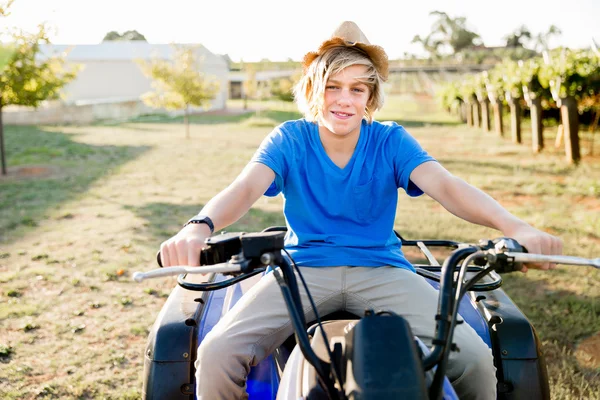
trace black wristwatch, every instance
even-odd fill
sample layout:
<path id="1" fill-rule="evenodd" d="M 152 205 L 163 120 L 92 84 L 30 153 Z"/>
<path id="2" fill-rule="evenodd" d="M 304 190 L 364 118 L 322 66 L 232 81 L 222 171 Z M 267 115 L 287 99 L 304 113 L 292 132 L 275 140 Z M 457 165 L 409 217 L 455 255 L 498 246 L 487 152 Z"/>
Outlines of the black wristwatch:
<path id="1" fill-rule="evenodd" d="M 208 225 L 209 228 L 212 235 L 214 232 L 214 224 L 210 218 L 208 216 L 204 215 L 198 215 L 192 218 L 184 224 L 184 227 L 190 224 L 204 224 Z"/>

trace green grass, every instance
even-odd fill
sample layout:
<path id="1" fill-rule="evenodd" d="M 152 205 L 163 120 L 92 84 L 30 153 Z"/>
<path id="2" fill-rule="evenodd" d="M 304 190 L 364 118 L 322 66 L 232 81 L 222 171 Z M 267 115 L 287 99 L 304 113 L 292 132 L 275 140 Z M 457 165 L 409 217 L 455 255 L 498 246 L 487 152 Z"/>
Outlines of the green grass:
<path id="1" fill-rule="evenodd" d="M 253 115 L 252 111 L 242 113 L 234 114 L 191 114 L 188 121 L 192 124 L 214 124 L 237 123 L 249 118 Z M 181 124 L 185 121 L 183 116 L 172 116 L 165 114 L 151 114 L 133 118 L 127 121 L 129 123 L 160 123 Z M 102 123 L 103 125 L 107 125 L 107 123 Z"/>
<path id="2" fill-rule="evenodd" d="M 5 127 L 9 173 L 0 183 L 0 398 L 15 399 L 46 398 L 94 399 L 99 398 L 127 399 L 140 398 L 145 337 L 175 281 L 169 278 L 140 285 L 131 281 L 132 272 L 152 268 L 158 245 L 177 231 L 185 221 L 235 178 L 273 125 L 299 116 L 292 103 L 251 101 L 248 107 L 259 111 L 220 113 L 191 116 L 191 139 L 186 140 L 182 117 L 146 116 L 119 124 L 101 123 L 91 126 L 45 127 Z M 582 134 L 582 163 L 577 166 L 566 165 L 561 149 L 554 149 L 555 127 L 547 128 L 547 147 L 540 155 L 530 152 L 528 124 L 524 124 L 523 144 L 517 145 L 504 138 L 462 125 L 452 116 L 439 110 L 430 100 L 392 96 L 377 118 L 398 121 L 435 157 L 452 172 L 488 192 L 513 213 L 540 228 L 563 237 L 567 254 L 591 257 L 600 257 L 600 138 L 596 138 L 591 156 L 591 135 Z M 600 391 L 600 369 L 575 350 L 579 342 L 600 332 L 600 273 L 589 268 L 561 267 L 554 271 L 505 276 L 504 288 L 535 325 L 547 356 L 553 399 L 597 398 Z M 410 198 L 401 193 L 397 210 L 396 229 L 407 238 L 441 238 L 470 241 L 498 236 L 498 232 L 464 223 L 426 197 Z M 263 198 L 228 231 L 250 231 L 284 223 L 281 198 Z M 242 101 L 229 103 L 231 111 L 242 109 Z M 39 168 L 27 174 L 18 169 L 34 166 Z"/>
<path id="3" fill-rule="evenodd" d="M 21 174 L 19 179 L 9 178 L 2 182 L 2 195 L 0 199 L 0 239 L 7 239 L 3 236 L 11 231 L 11 237 L 15 237 L 15 232 L 24 227 L 36 227 L 47 215 L 47 211 L 87 190 L 91 184 L 105 175 L 113 173 L 122 164 L 130 160 L 146 150 L 143 146 L 127 146 L 93 145 L 77 142 L 76 135 L 67 135 L 59 131 L 27 126 L 14 126 L 5 130 L 6 151 L 9 167 L 14 170 L 29 167 L 31 177 L 36 178 L 36 170 L 44 170 L 41 179 L 27 179 L 27 174 Z M 57 218 L 69 218 L 67 213 Z"/>

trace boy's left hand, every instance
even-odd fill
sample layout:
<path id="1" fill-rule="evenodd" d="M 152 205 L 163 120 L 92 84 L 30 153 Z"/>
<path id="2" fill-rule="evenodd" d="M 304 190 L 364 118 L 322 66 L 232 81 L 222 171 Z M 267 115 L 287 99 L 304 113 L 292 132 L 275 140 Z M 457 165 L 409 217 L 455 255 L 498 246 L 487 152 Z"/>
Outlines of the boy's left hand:
<path id="1" fill-rule="evenodd" d="M 541 231 L 528 225 L 525 224 L 509 231 L 503 233 L 507 236 L 516 240 L 520 244 L 527 249 L 527 252 L 536 254 L 551 255 L 561 255 L 563 250 L 563 243 L 561 239 L 557 237 Z M 527 272 L 528 268 L 546 270 L 555 268 L 557 264 L 549 263 L 527 263 L 522 267 L 521 272 Z"/>

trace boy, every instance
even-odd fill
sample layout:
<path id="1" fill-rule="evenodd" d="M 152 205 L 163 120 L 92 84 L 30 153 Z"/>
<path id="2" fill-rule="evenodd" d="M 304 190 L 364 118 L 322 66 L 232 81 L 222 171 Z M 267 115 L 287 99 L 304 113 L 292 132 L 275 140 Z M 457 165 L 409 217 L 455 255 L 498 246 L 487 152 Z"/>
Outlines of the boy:
<path id="1" fill-rule="evenodd" d="M 370 44 L 356 24 L 344 21 L 317 51 L 305 55 L 303 76 L 295 89 L 295 98 L 305 118 L 280 124 L 263 142 L 247 166 L 231 185 L 209 201 L 198 216 L 190 220 L 179 233 L 161 245 L 162 265 L 198 265 L 200 251 L 206 238 L 236 221 L 263 195 L 274 196 L 282 192 L 287 226 L 286 248 L 302 271 L 320 316 L 342 309 L 361 315 L 366 308 L 391 310 L 405 317 L 416 335 L 430 346 L 434 329 L 438 293 L 414 269 L 404 257 L 393 229 L 399 187 L 413 197 L 426 193 L 455 215 L 470 222 L 497 229 L 535 253 L 558 254 L 563 250 L 560 239 L 537 230 L 509 213 L 489 196 L 452 175 L 422 149 L 415 139 L 397 124 L 373 121 L 373 114 L 383 103 L 382 83 L 388 76 L 388 57 L 381 47 Z M 278 286 L 272 274 L 268 274 L 255 285 L 210 332 L 200 346 L 196 363 L 197 396 L 206 399 L 246 399 L 245 380 L 251 366 L 256 365 L 292 334 L 292 327 Z M 496 399 L 495 371 L 491 351 L 470 326 L 461 323 L 454 332 L 454 341 L 462 351 L 451 353 L 448 374 L 460 398 Z M 315 319 L 312 309 L 305 306 L 306 320 Z M 301 289 L 302 303 L 309 305 L 305 292 Z"/>

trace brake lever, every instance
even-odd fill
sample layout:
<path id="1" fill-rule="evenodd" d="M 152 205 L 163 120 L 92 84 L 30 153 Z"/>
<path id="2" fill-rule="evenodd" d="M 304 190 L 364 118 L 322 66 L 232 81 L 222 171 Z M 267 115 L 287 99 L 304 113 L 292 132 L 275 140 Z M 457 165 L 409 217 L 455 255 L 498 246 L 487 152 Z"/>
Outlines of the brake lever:
<path id="1" fill-rule="evenodd" d="M 522 246 L 514 239 L 506 237 L 502 237 L 492 240 L 481 240 L 479 243 L 479 247 L 486 252 L 485 260 L 492 266 L 497 273 L 504 273 L 523 270 L 523 265 L 520 260 L 508 255 L 509 254 L 528 254 L 526 248 Z"/>

